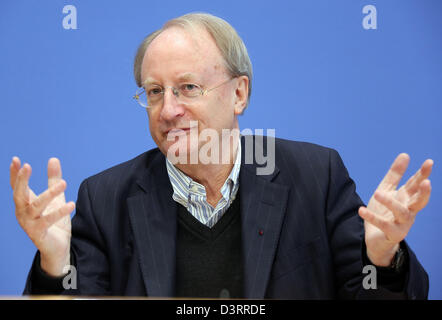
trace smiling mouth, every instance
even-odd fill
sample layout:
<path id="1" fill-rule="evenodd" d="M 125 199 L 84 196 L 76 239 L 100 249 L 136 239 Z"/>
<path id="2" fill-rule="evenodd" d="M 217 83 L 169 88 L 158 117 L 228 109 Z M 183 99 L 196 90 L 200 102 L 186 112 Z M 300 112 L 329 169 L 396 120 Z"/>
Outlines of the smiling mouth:
<path id="1" fill-rule="evenodd" d="M 165 132 L 166 136 L 168 134 L 174 134 L 185 133 L 191 130 L 189 129 L 191 128 L 173 128 L 168 130 Z"/>
<path id="2" fill-rule="evenodd" d="M 177 135 L 186 133 L 187 134 L 192 129 L 198 129 L 198 122 L 196 121 L 190 121 L 190 125 L 189 127 L 179 128 L 171 128 L 165 131 L 164 132 L 165 135 L 172 134 Z"/>

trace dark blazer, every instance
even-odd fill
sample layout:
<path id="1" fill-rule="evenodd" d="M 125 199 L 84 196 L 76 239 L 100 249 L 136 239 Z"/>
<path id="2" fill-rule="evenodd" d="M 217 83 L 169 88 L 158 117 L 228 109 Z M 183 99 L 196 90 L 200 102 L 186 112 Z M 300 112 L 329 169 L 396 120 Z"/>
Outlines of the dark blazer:
<path id="1" fill-rule="evenodd" d="M 240 175 L 240 197 L 242 232 L 242 249 L 244 269 L 244 294 L 246 298 L 321 299 L 346 298 L 394 298 L 426 299 L 428 294 L 428 276 L 409 247 L 405 244 L 409 258 L 404 288 L 402 292 L 392 292 L 380 284 L 376 290 L 363 288 L 364 235 L 363 222 L 356 212 L 363 203 L 355 191 L 355 186 L 337 152 L 314 144 L 275 139 L 275 171 L 269 175 L 257 175 L 258 163 L 247 164 L 244 156 L 245 144 L 242 136 L 243 153 Z M 173 190 L 168 177 L 164 155 L 156 148 L 133 159 L 84 180 L 79 189 L 76 213 L 72 221 L 72 237 L 71 255 L 77 269 L 77 290 L 66 290 L 63 294 L 138 296 L 174 296 L 177 217 L 178 204 L 172 199 Z M 34 262 L 25 289 L 25 294 L 33 293 Z M 264 149 L 268 145 L 255 138 L 255 148 Z"/>

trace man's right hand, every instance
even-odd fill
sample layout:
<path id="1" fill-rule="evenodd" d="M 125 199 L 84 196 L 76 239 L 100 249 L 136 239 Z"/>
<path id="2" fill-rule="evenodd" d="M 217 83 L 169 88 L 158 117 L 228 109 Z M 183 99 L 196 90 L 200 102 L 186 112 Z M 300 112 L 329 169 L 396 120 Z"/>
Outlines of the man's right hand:
<path id="1" fill-rule="evenodd" d="M 55 277 L 61 276 L 65 273 L 63 269 L 70 263 L 71 220 L 69 214 L 75 209 L 75 202 L 66 203 L 64 192 L 66 188 L 66 183 L 62 178 L 61 166 L 59 160 L 55 158 L 51 158 L 48 162 L 48 189 L 38 196 L 29 188 L 28 184 L 32 169 L 29 164 L 24 164 L 22 168 L 19 157 L 14 157 L 10 166 L 10 183 L 13 190 L 13 198 L 15 205 L 15 215 L 20 225 L 39 250 L 41 259 L 41 268 L 48 274 Z"/>

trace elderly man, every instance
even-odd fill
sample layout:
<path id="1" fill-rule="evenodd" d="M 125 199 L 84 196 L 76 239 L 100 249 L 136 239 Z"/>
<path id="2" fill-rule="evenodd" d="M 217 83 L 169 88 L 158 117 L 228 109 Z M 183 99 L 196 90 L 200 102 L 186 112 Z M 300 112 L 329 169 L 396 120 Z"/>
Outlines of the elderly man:
<path id="1" fill-rule="evenodd" d="M 32 168 L 15 157 L 10 168 L 17 220 L 38 249 L 26 285 L 25 294 L 111 295 L 146 296 L 279 298 L 292 299 L 374 298 L 425 299 L 428 293 L 428 276 L 404 240 L 417 214 L 428 202 L 431 191 L 429 177 L 433 163 L 428 159 L 401 189 L 398 185 L 410 159 L 405 153 L 398 156 L 366 207 L 355 192 L 355 186 L 336 151 L 315 145 L 272 138 L 239 136 L 238 116 L 245 112 L 251 92 L 252 68 L 245 46 L 233 28 L 222 19 L 206 14 L 188 14 L 167 22 L 164 27 L 148 36 L 139 47 L 133 71 L 139 88 L 134 98 L 147 109 L 150 132 L 158 147 L 87 179 L 81 184 L 72 225 L 69 216 L 76 204 L 64 200 L 66 182 L 62 179 L 60 162 L 50 158 L 48 165 L 48 189 L 37 197 L 27 186 Z M 263 166 L 255 157 L 257 149 L 270 155 L 276 163 L 270 172 L 258 174 L 258 169 Z M 215 141 L 207 148 L 203 135 L 221 138 L 223 143 Z"/>

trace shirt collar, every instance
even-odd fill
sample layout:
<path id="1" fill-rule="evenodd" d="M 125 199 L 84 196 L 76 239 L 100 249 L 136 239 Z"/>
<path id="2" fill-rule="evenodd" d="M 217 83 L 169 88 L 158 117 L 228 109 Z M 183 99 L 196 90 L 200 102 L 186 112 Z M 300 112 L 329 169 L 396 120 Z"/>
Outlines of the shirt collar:
<path id="1" fill-rule="evenodd" d="M 190 200 L 190 195 L 191 193 L 201 197 L 206 197 L 205 187 L 192 179 L 172 164 L 166 157 L 166 164 L 168 175 L 174 191 L 173 195 L 173 199 L 187 208 Z M 232 170 L 220 190 L 223 198 L 230 204 L 235 199 L 239 186 L 239 175 L 241 164 L 241 155 L 242 151 L 241 146 L 241 141 L 239 140 L 237 149 L 236 158 Z"/>

